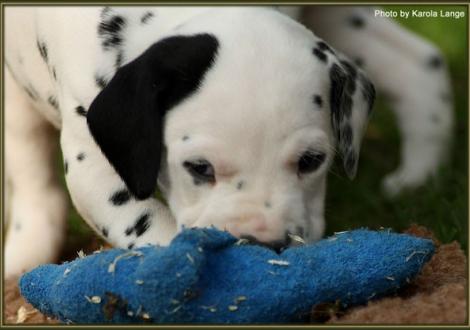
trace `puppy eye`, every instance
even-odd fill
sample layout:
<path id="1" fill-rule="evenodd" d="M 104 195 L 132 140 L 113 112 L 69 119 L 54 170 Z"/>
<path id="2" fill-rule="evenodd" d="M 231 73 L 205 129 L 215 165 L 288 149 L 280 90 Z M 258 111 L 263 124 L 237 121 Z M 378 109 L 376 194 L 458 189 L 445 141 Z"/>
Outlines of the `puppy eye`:
<path id="1" fill-rule="evenodd" d="M 320 152 L 311 150 L 307 150 L 309 151 L 304 152 L 300 158 L 299 158 L 297 166 L 297 171 L 298 175 L 300 175 L 310 173 L 314 171 L 320 167 L 320 166 L 324 161 L 326 157 L 325 153 Z"/>
<path id="2" fill-rule="evenodd" d="M 200 159 L 193 161 L 183 161 L 183 165 L 190 175 L 195 179 L 205 183 L 215 183 L 215 172 L 213 167 L 211 163 L 204 159 Z"/>

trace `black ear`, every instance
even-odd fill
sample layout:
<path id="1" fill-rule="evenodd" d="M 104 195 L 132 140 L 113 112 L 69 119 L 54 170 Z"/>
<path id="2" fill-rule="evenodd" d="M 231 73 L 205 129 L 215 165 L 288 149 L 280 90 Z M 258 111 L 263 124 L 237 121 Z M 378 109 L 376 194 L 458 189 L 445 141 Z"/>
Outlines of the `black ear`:
<path id="1" fill-rule="evenodd" d="M 368 78 L 354 65 L 346 59 L 342 59 L 332 64 L 330 68 L 330 76 L 331 86 L 330 93 L 331 121 L 338 149 L 343 161 L 344 168 L 349 178 L 354 178 L 356 174 L 357 170 L 361 141 L 367 125 L 372 109 L 375 98 L 375 88 Z"/>
<path id="2" fill-rule="evenodd" d="M 197 90 L 205 74 L 214 62 L 218 47 L 217 39 L 208 33 L 190 36 L 175 36 L 164 39 L 154 44 L 140 56 L 118 70 L 112 79 L 93 101 L 87 115 L 87 121 L 91 133 L 104 154 L 126 184 L 131 193 L 141 200 L 154 194 L 158 176 L 163 138 L 163 119 L 166 112 Z"/>

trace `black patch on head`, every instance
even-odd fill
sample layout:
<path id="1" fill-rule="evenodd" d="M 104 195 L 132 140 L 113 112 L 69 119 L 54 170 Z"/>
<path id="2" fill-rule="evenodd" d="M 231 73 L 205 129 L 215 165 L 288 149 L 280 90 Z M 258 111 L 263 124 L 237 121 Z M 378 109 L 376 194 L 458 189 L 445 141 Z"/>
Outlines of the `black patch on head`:
<path id="1" fill-rule="evenodd" d="M 142 55 L 119 69 L 111 80 L 91 104 L 87 116 L 88 125 L 95 140 L 109 161 L 124 181 L 133 195 L 140 199 L 148 198 L 155 190 L 160 163 L 163 133 L 163 119 L 167 111 L 188 97 L 198 89 L 205 74 L 213 64 L 218 48 L 218 40 L 213 36 L 206 33 L 189 36 L 176 36 L 163 39 L 149 47 Z"/>
<path id="2" fill-rule="evenodd" d="M 116 206 L 120 206 L 128 202 L 131 198 L 130 192 L 126 189 L 123 189 L 116 192 L 111 196 L 109 200 L 112 204 Z"/>
<path id="3" fill-rule="evenodd" d="M 44 42 L 37 40 L 37 45 L 39 52 L 41 56 L 45 62 L 46 64 L 48 61 L 48 50 L 46 44 Z"/>
<path id="4" fill-rule="evenodd" d="M 108 16 L 109 10 L 107 6 L 102 13 L 102 19 L 98 27 L 98 34 L 102 41 L 102 45 L 104 49 L 109 49 L 118 46 L 122 43 L 122 39 L 121 30 L 125 27 L 126 23 L 126 19 L 119 15 Z M 105 9 L 108 12 L 104 13 Z"/>
<path id="5" fill-rule="evenodd" d="M 313 48 L 313 54 L 321 61 L 325 63 L 327 63 L 327 55 L 322 51 L 318 48 Z"/>
<path id="6" fill-rule="evenodd" d="M 182 137 L 182 141 L 186 141 L 190 139 L 188 135 L 187 137 L 186 135 Z"/>
<path id="7" fill-rule="evenodd" d="M 130 249 L 131 249 L 136 245 L 133 243 L 129 243 L 131 244 L 128 244 L 127 248 Z"/>
<path id="8" fill-rule="evenodd" d="M 432 69 L 438 69 L 442 67 L 444 63 L 444 62 L 441 56 L 437 55 L 431 55 L 427 60 L 427 66 L 431 68 Z"/>
<path id="9" fill-rule="evenodd" d="M 81 161 L 85 159 L 85 153 L 81 152 L 76 156 L 76 159 L 79 161 Z"/>
<path id="10" fill-rule="evenodd" d="M 68 163 L 66 159 L 64 162 L 64 171 L 66 175 L 68 172 Z"/>
<path id="11" fill-rule="evenodd" d="M 76 113 L 81 116 L 86 116 L 87 113 L 84 107 L 82 106 L 77 106 L 75 109 Z"/>
<path id="12" fill-rule="evenodd" d="M 102 227 L 101 232 L 104 237 L 108 237 L 109 232 L 107 228 L 106 227 Z"/>
<path id="13" fill-rule="evenodd" d="M 104 77 L 97 74 L 96 73 L 94 77 L 96 85 L 101 89 L 104 89 L 107 85 L 108 83 Z"/>
<path id="14" fill-rule="evenodd" d="M 349 17 L 349 22 L 352 27 L 359 29 L 363 28 L 365 25 L 365 21 L 363 17 L 356 15 L 352 15 L 354 16 Z"/>
<path id="15" fill-rule="evenodd" d="M 51 95 L 52 96 L 49 96 L 47 101 L 48 101 L 49 104 L 57 110 L 59 109 L 59 107 L 56 97 Z"/>
<path id="16" fill-rule="evenodd" d="M 322 51 L 327 51 L 334 55 L 336 54 L 334 50 L 326 43 L 323 41 L 318 41 L 317 44 L 318 48 Z"/>
<path id="17" fill-rule="evenodd" d="M 142 24 L 147 24 L 149 20 L 153 17 L 154 17 L 154 13 L 149 11 L 145 13 L 144 14 L 141 18 L 141 20 L 140 20 Z"/>
<path id="18" fill-rule="evenodd" d="M 146 213 L 142 215 L 137 219 L 135 224 L 134 227 L 137 238 L 138 237 L 145 233 L 150 226 L 150 221 L 149 223 L 150 214 L 148 213 Z"/>
<path id="19" fill-rule="evenodd" d="M 242 190 L 244 185 L 244 181 L 242 180 L 238 182 L 236 187 L 238 191 L 239 190 Z"/>
<path id="20" fill-rule="evenodd" d="M 323 100 L 321 96 L 319 95 L 314 95 L 313 97 L 313 101 L 317 106 L 321 108 L 323 103 Z"/>

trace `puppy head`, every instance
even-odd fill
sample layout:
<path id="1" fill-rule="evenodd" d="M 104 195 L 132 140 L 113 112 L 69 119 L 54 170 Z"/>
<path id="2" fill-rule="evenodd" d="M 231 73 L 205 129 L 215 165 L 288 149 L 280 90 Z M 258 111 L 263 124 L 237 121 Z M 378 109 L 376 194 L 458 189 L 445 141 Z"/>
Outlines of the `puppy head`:
<path id="1" fill-rule="evenodd" d="M 323 208 L 328 169 L 338 148 L 347 174 L 352 178 L 356 173 L 360 142 L 374 97 L 373 87 L 364 75 L 345 59 L 340 59 L 333 49 L 299 24 L 274 11 L 261 9 L 224 9 L 213 15 L 197 17 L 178 30 L 179 36 L 171 36 L 156 43 L 135 60 L 122 68 L 94 101 L 87 116 L 90 130 L 98 144 L 134 195 L 140 198 L 150 197 L 155 188 L 161 162 L 164 167 L 159 176 L 179 226 L 215 226 L 239 236 L 251 236 L 262 242 L 284 241 L 288 232 L 315 241 L 322 236 L 324 228 Z"/>

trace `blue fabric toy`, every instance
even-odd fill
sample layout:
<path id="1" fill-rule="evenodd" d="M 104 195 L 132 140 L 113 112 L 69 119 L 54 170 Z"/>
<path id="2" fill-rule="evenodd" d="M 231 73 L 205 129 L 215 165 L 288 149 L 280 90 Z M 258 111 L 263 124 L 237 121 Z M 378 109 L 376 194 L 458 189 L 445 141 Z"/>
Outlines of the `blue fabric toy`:
<path id="1" fill-rule="evenodd" d="M 306 322 L 313 304 L 339 301 L 343 307 L 360 304 L 393 292 L 419 273 L 423 265 L 435 253 L 432 241 L 386 231 L 355 230 L 336 234 L 317 243 L 288 248 L 279 254 L 265 247 L 241 243 L 229 233 L 212 229 L 185 229 L 166 247 L 149 246 L 132 250 L 112 249 L 59 265 L 43 265 L 24 275 L 20 278 L 20 292 L 30 303 L 44 313 L 56 317 L 65 322 L 82 323 L 217 323 L 221 324 Z"/>

